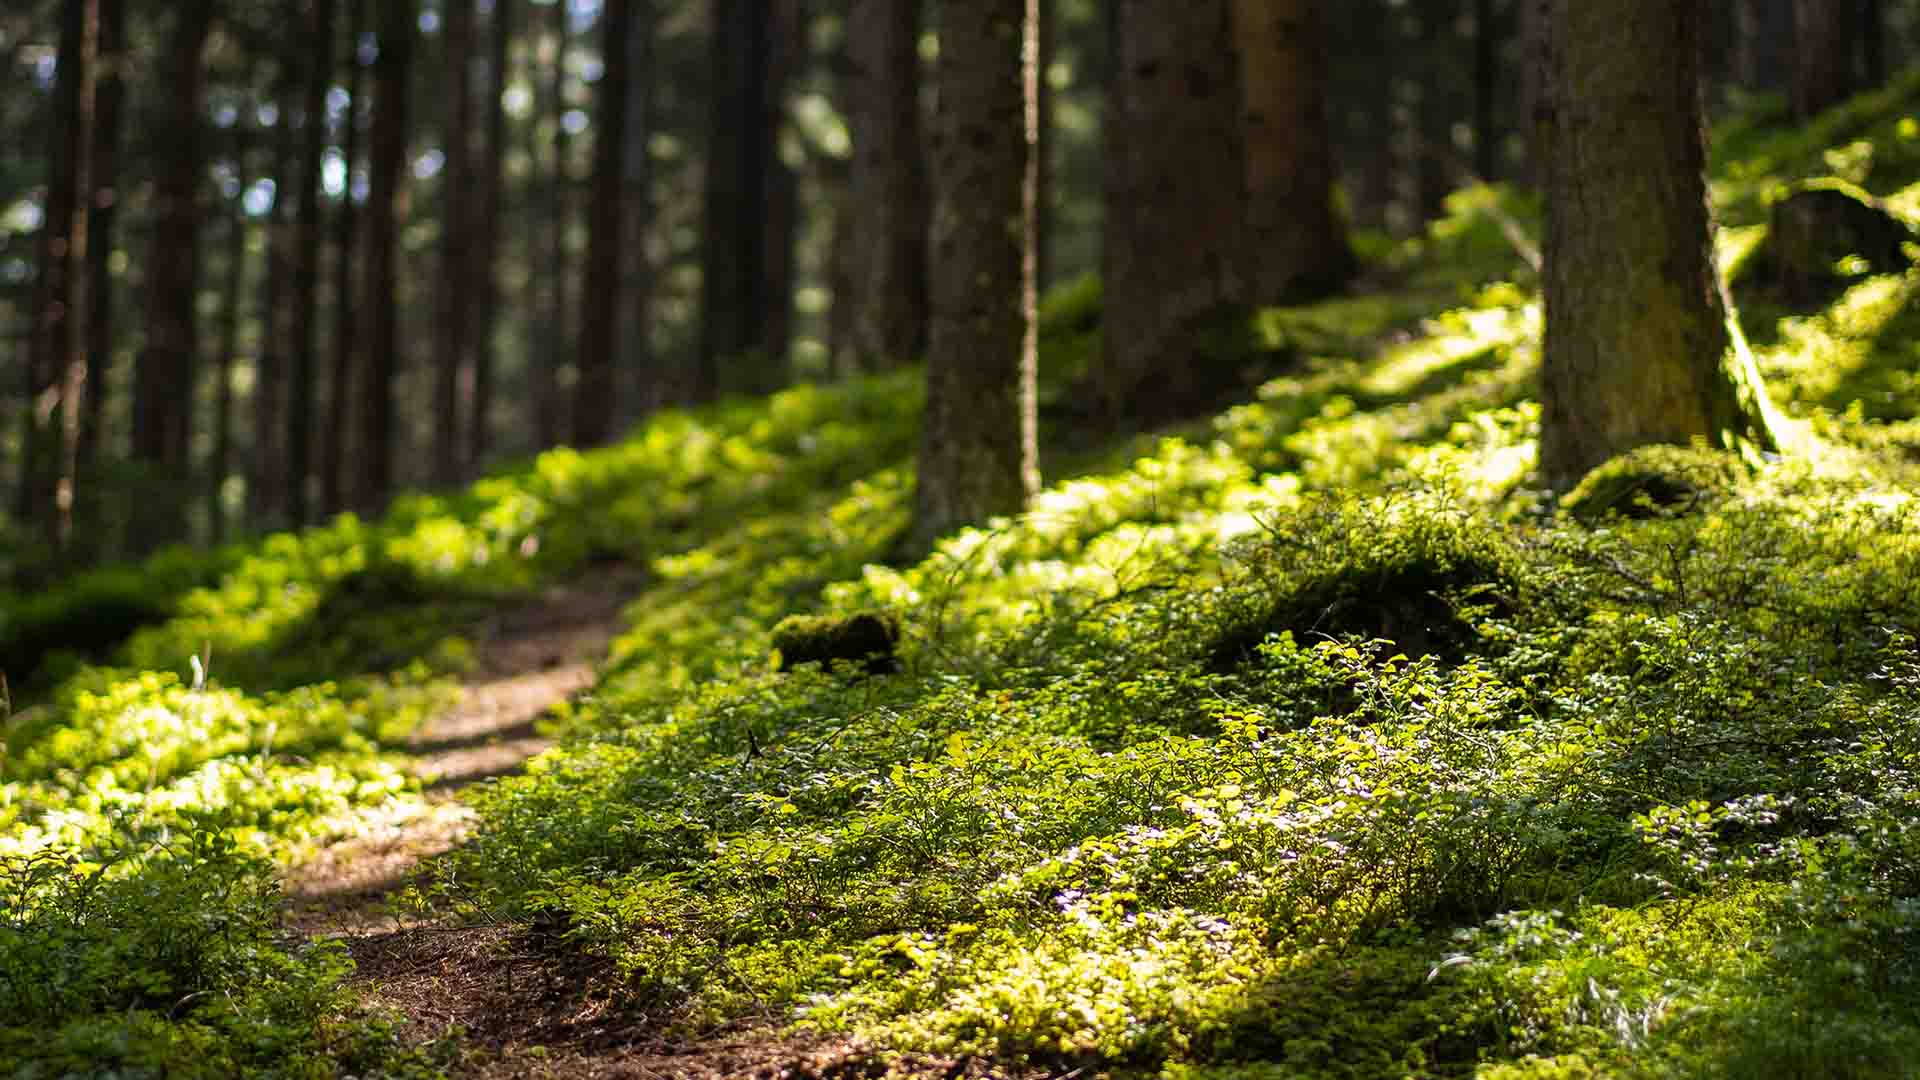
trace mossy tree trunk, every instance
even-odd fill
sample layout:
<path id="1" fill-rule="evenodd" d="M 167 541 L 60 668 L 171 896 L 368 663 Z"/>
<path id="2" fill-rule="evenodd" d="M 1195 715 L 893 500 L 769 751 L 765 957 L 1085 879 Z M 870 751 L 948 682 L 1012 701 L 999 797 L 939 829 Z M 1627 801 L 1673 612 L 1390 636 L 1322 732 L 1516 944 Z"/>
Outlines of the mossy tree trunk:
<path id="1" fill-rule="evenodd" d="M 942 46 L 937 68 L 938 100 L 932 147 L 934 194 L 931 230 L 931 329 L 927 368 L 927 401 L 919 463 L 912 541 L 922 551 L 944 534 L 995 515 L 1019 512 L 1038 487 L 1035 394 L 1032 131 L 1028 103 L 1035 88 L 1027 58 L 1037 0 L 949 0 L 942 9 Z"/>
<path id="2" fill-rule="evenodd" d="M 1855 45 L 1861 24 L 1858 0 L 1793 0 L 1793 26 L 1795 38 L 1792 97 L 1796 117 L 1807 120 L 1847 99 L 1857 88 L 1854 75 Z"/>
<path id="3" fill-rule="evenodd" d="M 1326 45 L 1320 0 L 1231 0 L 1243 91 L 1247 209 L 1245 236 L 1247 298 L 1259 303 L 1277 304 L 1333 291 L 1353 273 L 1353 256 L 1333 208 L 1334 169 L 1326 107 Z"/>
<path id="4" fill-rule="evenodd" d="M 1103 356 L 1097 381 L 1102 407 L 1113 417 L 1158 420 L 1189 410 L 1218 379 L 1202 367 L 1210 361 L 1193 350 L 1194 331 L 1242 300 L 1241 272 L 1245 213 L 1241 97 L 1228 0 L 1120 0 L 1116 61 L 1109 106 L 1104 267 Z"/>
<path id="5" fill-rule="evenodd" d="M 919 40 L 922 20 L 919 0 L 852 0 L 848 16 L 846 101 L 853 140 L 847 215 L 851 291 L 848 360 L 854 370 L 870 371 L 915 360 L 926 348 L 928 308 L 928 183 L 921 128 Z"/>
<path id="6" fill-rule="evenodd" d="M 1547 132 L 1546 334 L 1543 363 L 1540 468 L 1550 488 L 1566 492 L 1592 467 L 1637 445 L 1705 440 L 1722 447 L 1771 443 L 1757 378 L 1745 353 L 1735 349 L 1714 264 L 1704 179 L 1705 147 L 1698 68 L 1703 10 L 1700 0 L 1553 0 Z"/>

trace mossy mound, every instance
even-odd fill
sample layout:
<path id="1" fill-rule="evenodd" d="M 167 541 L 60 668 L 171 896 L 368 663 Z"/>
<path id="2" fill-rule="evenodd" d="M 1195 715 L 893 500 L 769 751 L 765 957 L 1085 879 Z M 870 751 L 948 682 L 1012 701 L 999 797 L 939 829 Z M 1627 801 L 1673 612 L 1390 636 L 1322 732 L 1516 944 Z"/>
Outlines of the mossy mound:
<path id="1" fill-rule="evenodd" d="M 1698 446 L 1687 447 L 1654 445 L 1637 448 L 1603 463 L 1587 474 L 1577 486 L 1560 501 L 1561 510 L 1588 525 L 1611 516 L 1639 519 L 1682 514 L 1723 499 L 1750 471 L 1735 453 Z"/>
<path id="2" fill-rule="evenodd" d="M 1827 177 L 1795 184 L 1770 204 L 1770 231 L 1758 265 L 1762 282 L 1774 288 L 1786 300 L 1806 305 L 1828 303 L 1851 281 L 1867 273 L 1881 274 L 1903 272 L 1910 262 L 1902 247 L 1915 239 L 1913 228 L 1886 203 L 1858 186 L 1839 178 Z"/>
<path id="3" fill-rule="evenodd" d="M 809 662 L 831 667 L 837 660 L 858 665 L 867 674 L 887 674 L 898 670 L 896 651 L 899 635 L 898 620 L 890 613 L 869 611 L 849 615 L 789 616 L 776 625 L 772 633 L 772 644 L 778 658 L 777 670 L 788 670 Z"/>
<path id="4" fill-rule="evenodd" d="M 1381 532 L 1315 537 L 1298 550 L 1312 554 L 1314 545 L 1349 544 L 1344 558 L 1308 557 L 1303 566 L 1289 566 L 1290 559 L 1252 568 L 1265 581 L 1254 593 L 1249 615 L 1234 620 L 1214 639 L 1206 654 L 1209 671 L 1228 673 L 1245 663 L 1265 640 L 1288 631 L 1300 643 L 1350 637 L 1390 641 L 1409 658 L 1432 656 L 1457 665 L 1484 647 L 1473 620 L 1486 615 L 1504 619 L 1516 613 L 1527 590 L 1523 565 L 1515 552 L 1488 530 L 1438 517 L 1422 517 Z"/>

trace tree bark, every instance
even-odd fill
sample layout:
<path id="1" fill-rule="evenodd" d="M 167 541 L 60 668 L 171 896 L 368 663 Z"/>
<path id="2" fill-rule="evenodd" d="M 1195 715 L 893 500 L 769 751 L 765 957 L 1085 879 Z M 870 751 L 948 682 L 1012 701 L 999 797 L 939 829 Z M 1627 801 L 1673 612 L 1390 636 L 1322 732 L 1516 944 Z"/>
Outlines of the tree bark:
<path id="1" fill-rule="evenodd" d="M 1554 0 L 1551 51 L 1553 59 L 1547 161 L 1546 328 L 1542 375 L 1541 473 L 1549 487 L 1563 493 L 1606 459 L 1640 445 L 1704 439 L 1721 446 L 1772 445 L 1762 388 L 1745 351 L 1735 347 L 1714 262 L 1704 179 L 1705 149 L 1699 68 L 1703 8 L 1699 0 Z"/>
<path id="2" fill-rule="evenodd" d="M 1793 0 L 1735 0 L 1736 42 L 1735 70 L 1744 88 L 1754 92 L 1776 92 L 1788 87 L 1791 75 L 1794 34 Z"/>
<path id="3" fill-rule="evenodd" d="M 472 93 L 472 60 L 476 0 L 449 0 L 444 4 L 446 64 L 450 83 L 442 134 L 445 163 L 441 176 L 442 210 L 439 281 L 435 343 L 433 470 L 434 483 L 444 487 L 458 483 L 462 470 L 461 416 L 459 391 L 462 371 L 469 361 L 468 338 L 473 265 L 470 241 L 475 219 L 469 202 L 473 180 Z"/>
<path id="4" fill-rule="evenodd" d="M 292 280 L 292 362 L 288 387 L 286 491 L 289 523 L 296 529 L 307 524 L 311 516 L 308 487 L 312 472 L 313 428 L 319 340 L 318 325 L 322 237 L 321 172 L 327 141 L 326 107 L 334 73 L 332 45 L 335 33 L 336 0 L 311 0 L 308 6 L 310 43 L 302 117 L 304 140 L 300 155 L 296 216 L 297 241 Z"/>
<path id="5" fill-rule="evenodd" d="M 774 133 L 769 130 L 767 105 L 773 56 L 772 19 L 767 3 L 750 0 L 713 0 L 711 111 L 703 216 L 701 330 L 698 360 L 691 389 L 694 401 L 710 400 L 723 390 L 752 390 L 765 382 L 769 254 L 763 216 L 774 189 Z"/>
<path id="6" fill-rule="evenodd" d="M 1418 82 L 1417 147 L 1414 165 L 1418 222 L 1432 221 L 1445 214 L 1445 197 L 1455 189 L 1455 149 L 1452 132 L 1459 102 L 1453 80 L 1458 63 L 1454 49 L 1460 0 L 1418 0 L 1419 26 L 1416 45 L 1424 71 Z"/>
<path id="7" fill-rule="evenodd" d="M 403 213 L 410 123 L 409 90 L 416 18 L 415 0 L 380 0 L 381 20 L 378 57 L 375 64 L 375 111 L 370 141 L 370 177 L 366 230 L 365 308 L 369 317 L 365 390 L 361 396 L 358 506 L 371 514 L 384 507 L 392 491 L 395 430 L 394 383 L 400 367 L 396 256 L 398 222 Z"/>
<path id="8" fill-rule="evenodd" d="M 847 233 L 850 295 L 846 298 L 851 366 L 858 371 L 873 371 L 912 362 L 923 355 L 927 344 L 929 191 L 921 126 L 920 69 L 921 4 L 914 0 L 852 0 L 848 15 L 848 74 L 845 98 L 852 138 Z"/>
<path id="9" fill-rule="evenodd" d="M 510 48 L 516 25 L 516 0 L 494 0 L 483 112 L 485 119 L 485 144 L 480 179 L 480 208 L 476 230 L 474 266 L 475 320 L 469 383 L 463 396 L 471 403 L 467 465 L 471 471 L 482 467 L 494 447 L 492 418 L 496 359 L 495 333 L 501 298 L 499 255 L 504 219 L 504 190 L 508 132 L 504 102 L 507 87 Z"/>
<path id="10" fill-rule="evenodd" d="M 1167 4 L 1154 0 L 1121 0 L 1119 51 L 1109 111 L 1104 274 L 1103 359 L 1098 378 L 1101 404 L 1110 416 L 1159 420 L 1190 410 L 1220 381 L 1193 350 L 1192 331 L 1243 301 L 1239 269 L 1245 213 L 1241 99 L 1227 0 Z"/>
<path id="11" fill-rule="evenodd" d="M 949 0 L 942 8 L 942 47 L 937 67 L 938 99 L 932 149 L 934 184 L 932 223 L 931 331 L 927 365 L 927 402 L 919 461 L 912 540 L 922 550 L 950 531 L 995 515 L 1018 513 L 1038 488 L 1035 410 L 1033 113 L 1035 67 L 1029 49 L 1037 28 L 1037 0 Z"/>
<path id="12" fill-rule="evenodd" d="M 366 0 L 351 0 L 346 26 L 347 100 L 340 139 L 346 185 L 335 213 L 335 301 L 328 414 L 321 456 L 321 502 L 326 513 L 335 514 L 347 509 L 348 439 L 354 416 L 350 403 L 354 397 L 355 363 L 359 343 L 355 265 L 358 229 L 354 190 L 354 167 L 360 156 L 359 114 L 364 107 L 363 70 L 359 55 L 359 34 L 366 25 Z"/>
<path id="13" fill-rule="evenodd" d="M 1247 299 L 1262 304 L 1288 303 L 1338 290 L 1353 274 L 1354 259 L 1333 207 L 1334 168 L 1326 109 L 1326 46 L 1319 0 L 1232 0 L 1234 30 L 1242 74 L 1247 206 L 1244 240 Z"/>
<path id="14" fill-rule="evenodd" d="M 1858 0 L 1792 0 L 1795 41 L 1793 75 L 1793 103 L 1796 116 L 1803 121 L 1809 120 L 1847 99 L 1857 90 L 1854 68 L 1857 37 L 1859 31 Z"/>
<path id="15" fill-rule="evenodd" d="M 88 254 L 89 264 L 87 354 L 87 385 L 82 396 L 84 409 L 77 450 L 77 464 L 84 470 L 96 461 L 103 438 L 104 406 L 114 352 L 113 313 L 114 290 L 112 264 L 120 189 L 119 163 L 126 81 L 125 0 L 101 0 L 98 72 L 96 83 L 91 167 L 93 195 L 90 211 Z"/>
<path id="16" fill-rule="evenodd" d="M 1859 32 L 1862 89 L 1876 89 L 1885 85 L 1889 76 L 1887 41 L 1888 31 L 1884 0 L 1860 0 L 1860 13 Z"/>
<path id="17" fill-rule="evenodd" d="M 561 396 L 560 375 L 569 353 L 570 306 L 568 232 L 570 228 L 571 160 L 570 138 L 565 125 L 567 67 L 571 34 L 566 4 L 553 6 L 554 55 L 546 89 L 545 109 L 552 117 L 553 128 L 549 146 L 551 161 L 546 192 L 546 224 L 547 250 L 544 274 L 548 287 L 542 349 L 533 361 L 531 375 L 536 451 L 558 445 L 566 433 L 566 412 Z"/>
<path id="18" fill-rule="evenodd" d="M 579 447 L 603 446 L 612 436 L 616 387 L 615 333 L 620 285 L 620 253 L 626 239 L 622 228 L 629 81 L 631 77 L 629 43 L 634 13 L 632 0 L 604 0 L 601 16 L 603 70 L 597 86 L 593 169 L 588 213 L 589 235 L 574 401 L 573 441 Z"/>
<path id="19" fill-rule="evenodd" d="M 270 167 L 274 196 L 266 223 L 266 271 L 258 309 L 263 341 L 256 355 L 252 391 L 252 443 L 248 474 L 248 509 L 256 524 L 278 524 L 288 508 L 288 389 L 293 328 L 291 293 L 297 260 L 298 237 L 294 207 L 299 175 L 300 138 L 292 119 L 301 85 L 298 57 L 303 54 L 304 34 L 289 32 L 282 45 L 281 71 L 275 82 L 274 100 L 278 112 L 272 140 L 275 147 Z M 301 0 L 288 0 L 287 27 L 298 27 Z"/>
<path id="20" fill-rule="evenodd" d="M 241 194 L 230 211 L 227 223 L 226 280 L 221 292 L 223 304 L 221 339 L 216 360 L 214 387 L 214 443 L 207 471 L 208 516 L 213 542 L 224 542 L 230 529 L 224 491 L 233 461 L 233 406 L 232 373 L 239 354 L 245 297 L 248 230 L 242 205 L 247 179 L 245 152 L 237 148 L 234 158 Z"/>
<path id="21" fill-rule="evenodd" d="M 147 338 L 136 367 L 133 448 L 134 459 L 153 466 L 165 482 L 180 482 L 186 471 L 198 338 L 196 295 L 199 268 L 200 182 L 204 164 L 201 146 L 204 75 L 203 54 L 215 12 L 212 0 L 183 0 L 173 6 L 174 21 L 165 59 L 169 114 L 153 196 L 154 227 L 146 266 Z M 136 549 L 147 550 L 182 536 L 185 528 L 184 499 L 159 499 L 142 518 L 151 532 L 134 538 Z"/>
<path id="22" fill-rule="evenodd" d="M 658 14 L 654 0 L 638 0 L 626 47 L 630 69 L 622 194 L 625 230 L 624 302 L 619 305 L 624 317 L 625 365 L 629 373 L 621 398 L 628 402 L 623 414 L 632 421 L 662 405 L 663 383 L 653 352 L 655 266 L 652 257 L 654 224 L 652 139 L 657 130 L 655 91 L 657 76 L 655 49 Z"/>

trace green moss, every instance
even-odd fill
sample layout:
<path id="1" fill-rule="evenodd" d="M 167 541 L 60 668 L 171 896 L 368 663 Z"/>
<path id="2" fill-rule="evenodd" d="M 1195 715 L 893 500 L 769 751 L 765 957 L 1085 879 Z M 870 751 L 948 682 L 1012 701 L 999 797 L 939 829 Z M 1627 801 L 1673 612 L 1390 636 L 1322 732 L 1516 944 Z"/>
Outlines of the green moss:
<path id="1" fill-rule="evenodd" d="M 1586 475 L 1578 485 L 1561 500 L 1560 508 L 1581 522 L 1592 523 L 1611 516 L 1642 518 L 1692 512 L 1721 500 L 1751 472 L 1738 454 L 1700 446 L 1685 447 L 1655 445 L 1637 448 L 1604 463 Z"/>
<path id="2" fill-rule="evenodd" d="M 899 638 L 898 618 L 888 612 L 860 612 L 849 615 L 793 615 L 782 620 L 772 631 L 772 645 L 779 658 L 778 669 L 783 670 L 810 663 L 831 666 L 839 662 L 857 665 L 868 674 L 884 674 L 898 670 L 896 651 Z"/>

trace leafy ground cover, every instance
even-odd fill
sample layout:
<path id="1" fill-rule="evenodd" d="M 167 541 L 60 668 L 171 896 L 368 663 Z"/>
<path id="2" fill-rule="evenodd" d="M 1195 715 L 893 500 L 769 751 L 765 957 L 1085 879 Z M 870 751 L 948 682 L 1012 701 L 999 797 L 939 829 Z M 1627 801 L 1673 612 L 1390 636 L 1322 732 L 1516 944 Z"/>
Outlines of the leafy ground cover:
<path id="1" fill-rule="evenodd" d="M 1825 307 L 1791 311 L 1759 276 L 1745 286 L 1751 334 L 1792 433 L 1792 454 L 1760 462 L 1678 447 L 1612 462 L 1561 505 L 1531 489 L 1540 311 L 1520 243 L 1535 210 L 1510 192 L 1476 188 L 1382 271 L 1383 293 L 1258 314 L 1233 340 L 1292 364 L 1244 403 L 1157 440 L 1103 447 L 1074 433 L 1070 374 L 1093 353 L 1097 281 L 1056 293 L 1047 315 L 1057 482 L 1027 514 L 948 538 L 924 561 L 895 558 L 911 499 L 912 373 L 659 417 L 618 448 L 553 454 L 468 490 L 232 551 L 211 586 L 169 594 L 108 668 L 79 668 L 9 723 L 0 787 L 0 1055 L 23 1075 L 517 1072 L 631 1050 L 636 1071 L 762 1068 L 861 1076 L 878 1060 L 925 1072 L 1213 1077 L 1907 1076 L 1920 1056 L 1920 524 L 1914 502 L 1913 274 L 1838 268 L 1844 287 Z M 591 694 L 550 718 L 559 747 L 471 795 L 481 829 L 405 901 L 460 930 L 341 944 L 286 932 L 275 872 L 364 814 L 420 795 L 393 755 L 473 655 L 458 633 L 487 612 L 614 559 L 643 569 L 645 584 Z M 1863 100 L 1802 137 L 1736 127 L 1721 148 L 1720 191 L 1748 259 L 1767 252 L 1766 185 L 1833 172 L 1889 200 L 1911 185 L 1910 87 Z M 438 1006 L 446 1026 L 394 1024 L 366 1001 L 407 1009 L 423 964 L 488 968 L 518 983 Z M 657 1044 L 721 1046 L 700 1062 Z M 353 991 L 350 958 L 384 981 Z"/>

